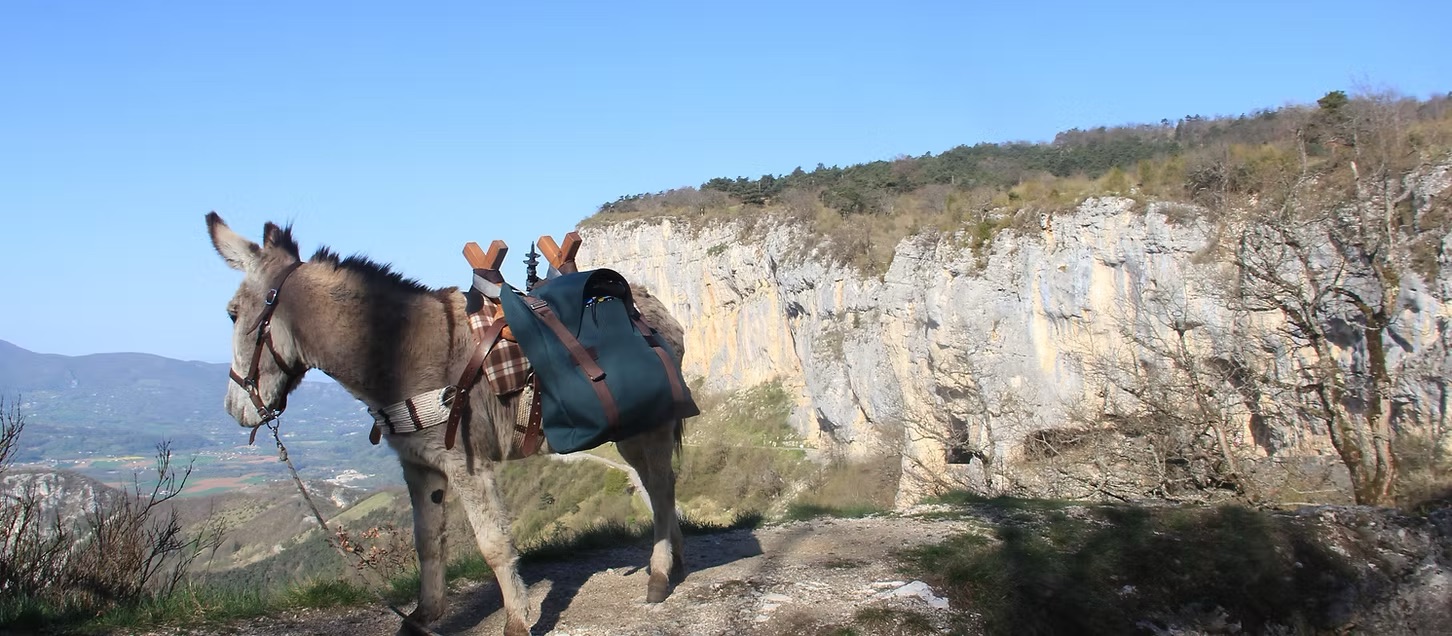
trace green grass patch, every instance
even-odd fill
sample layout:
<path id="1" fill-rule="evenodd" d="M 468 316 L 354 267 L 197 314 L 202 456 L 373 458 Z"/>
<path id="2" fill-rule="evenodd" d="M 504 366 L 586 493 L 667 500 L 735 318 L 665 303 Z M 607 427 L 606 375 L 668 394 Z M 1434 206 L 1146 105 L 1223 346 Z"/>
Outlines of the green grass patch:
<path id="1" fill-rule="evenodd" d="M 37 631 L 42 628 L 58 624 L 67 624 L 85 620 L 87 616 L 83 608 L 59 607 L 28 597 L 17 598 L 11 597 L 0 599 L 0 628 L 5 628 L 30 631 Z"/>
<path id="2" fill-rule="evenodd" d="M 791 397 L 778 381 L 727 394 L 703 395 L 698 399 L 704 414 L 687 422 L 676 492 L 680 507 L 694 518 L 728 525 L 741 512 L 766 513 L 793 484 L 809 479 L 817 469 L 801 449 L 802 441 L 788 423 L 793 404 Z"/>
<path id="3" fill-rule="evenodd" d="M 31 599 L 8 599 L 0 602 L 0 626 L 11 629 L 77 634 L 105 634 L 126 633 L 163 626 L 191 627 L 270 615 L 287 608 L 322 607 L 357 604 L 371 597 L 363 589 L 336 582 L 317 582 L 269 592 L 214 586 L 183 588 L 166 597 L 144 599 L 133 603 L 103 609 L 74 606 L 58 607 Z"/>
<path id="4" fill-rule="evenodd" d="M 703 443 L 714 440 L 741 446 L 798 446 L 802 442 L 787 423 L 793 405 L 791 397 L 778 380 L 728 394 L 704 395 L 697 398 L 704 414 L 689 421 L 685 430 L 686 443 Z"/>
<path id="5" fill-rule="evenodd" d="M 864 607 L 856 612 L 853 620 L 854 626 L 862 627 L 863 633 L 887 636 L 912 636 L 938 633 L 938 631 L 927 617 L 917 612 L 885 607 Z"/>
<path id="6" fill-rule="evenodd" d="M 606 522 L 579 531 L 546 537 L 522 550 L 521 558 L 525 561 L 545 561 L 576 557 L 579 551 L 631 545 L 645 541 L 651 536 L 649 527 L 642 524 L 633 525 L 616 522 Z"/>
<path id="7" fill-rule="evenodd" d="M 388 492 L 379 492 L 366 498 L 330 519 L 328 524 L 349 524 L 362 519 L 374 511 L 386 509 L 395 501 L 395 494 Z"/>
<path id="8" fill-rule="evenodd" d="M 605 523 L 630 523 L 646 516 L 645 509 L 623 471 L 592 461 L 564 462 L 533 458 L 525 461 L 509 462 L 499 467 L 500 486 L 507 500 L 507 507 L 515 516 L 512 526 L 512 533 L 519 545 L 526 546 Z"/>
<path id="9" fill-rule="evenodd" d="M 73 596 L 63 601 L 29 598 L 0 598 L 0 634 L 7 631 L 82 634 L 131 633 L 163 627 L 189 628 L 277 614 L 283 610 L 355 606 L 375 601 L 377 596 L 370 588 L 354 580 L 323 577 L 288 585 L 267 587 L 225 582 L 185 585 L 164 596 L 147 596 L 127 601 L 109 601 L 104 599 Z M 413 580 L 414 591 L 417 586 L 416 575 Z"/>
<path id="10" fill-rule="evenodd" d="M 840 506 L 829 506 L 807 503 L 795 502 L 789 505 L 784 516 L 785 520 L 800 521 L 807 520 L 819 517 L 858 518 L 885 513 L 885 510 L 877 506 L 869 504 L 860 504 Z"/>
<path id="11" fill-rule="evenodd" d="M 492 570 L 480 554 L 474 554 L 452 561 L 446 567 L 446 578 L 451 581 L 457 579 L 482 580 L 493 577 Z"/>
<path id="12" fill-rule="evenodd" d="M 1019 498 L 1002 495 L 993 497 L 988 497 L 970 492 L 958 490 L 926 498 L 922 503 L 933 504 L 945 504 L 959 506 L 984 506 L 1007 511 L 1035 511 L 1060 510 L 1073 506 L 1079 506 L 1083 503 L 1064 500 Z"/>
<path id="13" fill-rule="evenodd" d="M 851 461 L 835 460 L 820 468 L 809 480 L 809 487 L 784 510 L 783 517 L 789 520 L 800 520 L 821 516 L 848 517 L 852 518 L 887 512 L 894 506 L 901 470 L 901 458 L 894 454 L 883 455 Z"/>
<path id="14" fill-rule="evenodd" d="M 364 587 L 350 582 L 339 580 L 316 580 L 293 587 L 286 595 L 286 602 L 297 607 L 314 608 L 322 608 L 357 605 L 374 599 L 375 595 Z"/>
<path id="15" fill-rule="evenodd" d="M 578 531 L 545 538 L 521 550 L 521 559 L 525 561 L 547 561 L 573 558 L 582 550 L 600 549 L 648 543 L 653 539 L 653 527 L 647 523 L 627 524 L 615 522 L 606 522 Z M 679 520 L 683 535 L 702 535 L 758 527 L 764 517 L 755 513 L 741 513 L 725 524 L 684 518 Z"/>
<path id="16" fill-rule="evenodd" d="M 707 520 L 698 520 L 688 515 L 681 517 L 679 521 L 683 535 L 707 535 L 742 529 L 752 529 L 760 527 L 765 521 L 765 517 L 757 511 L 741 511 L 725 522 L 715 522 Z"/>

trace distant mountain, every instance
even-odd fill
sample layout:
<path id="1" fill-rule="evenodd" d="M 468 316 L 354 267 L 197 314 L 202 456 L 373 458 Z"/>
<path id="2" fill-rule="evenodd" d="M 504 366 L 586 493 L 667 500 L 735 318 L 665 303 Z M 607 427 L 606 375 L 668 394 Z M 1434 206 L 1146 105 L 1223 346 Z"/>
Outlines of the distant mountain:
<path id="1" fill-rule="evenodd" d="M 31 352 L 0 340 L 0 394 L 12 399 L 18 396 L 32 428 L 25 447 L 33 452 L 58 439 L 39 440 L 39 431 L 71 433 L 76 427 L 88 430 L 87 437 L 99 435 L 101 441 L 153 438 L 162 431 L 179 447 L 205 447 L 209 442 L 199 437 L 219 423 L 230 420 L 222 407 L 227 378 L 227 365 L 177 361 L 149 354 L 129 353 L 95 354 L 75 357 Z M 144 450 L 154 444 L 154 438 L 141 446 Z"/>
<path id="2" fill-rule="evenodd" d="M 0 395 L 9 401 L 18 398 L 27 424 L 16 461 L 65 467 L 68 462 L 153 455 L 158 441 L 169 440 L 179 459 L 201 454 L 271 453 L 271 445 L 260 442 L 256 448 L 237 449 L 246 444 L 247 434 L 224 410 L 223 401 L 228 381 L 228 365 L 172 359 L 141 353 L 112 353 L 75 356 L 36 353 L 0 340 Z M 353 468 L 369 474 L 387 466 L 387 453 L 363 440 L 372 421 L 361 404 L 337 384 L 330 382 L 304 382 L 290 398 L 283 429 L 293 443 L 310 448 L 307 453 L 294 453 L 294 461 L 328 472 Z M 76 467 L 94 476 L 107 477 L 84 464 Z M 111 461 L 109 468 L 126 468 Z"/>
<path id="3" fill-rule="evenodd" d="M 222 364 L 180 361 L 144 353 L 112 353 L 85 355 L 76 357 L 32 352 L 0 339 L 0 389 L 34 391 L 38 390 L 59 391 L 71 390 L 96 391 L 145 389 L 159 382 L 189 391 L 212 390 L 219 398 L 226 386 L 213 382 L 216 377 L 226 378 L 227 365 Z"/>

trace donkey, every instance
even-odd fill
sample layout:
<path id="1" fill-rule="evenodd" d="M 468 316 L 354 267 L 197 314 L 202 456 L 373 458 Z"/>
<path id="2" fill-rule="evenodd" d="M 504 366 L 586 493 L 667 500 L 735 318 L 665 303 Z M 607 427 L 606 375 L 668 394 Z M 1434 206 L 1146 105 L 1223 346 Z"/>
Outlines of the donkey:
<path id="1" fill-rule="evenodd" d="M 255 429 L 278 416 L 308 370 L 319 368 L 375 412 L 423 392 L 451 385 L 462 373 L 475 344 L 466 312 L 466 297 L 456 288 L 431 289 L 361 256 L 342 258 L 324 246 L 304 262 L 289 227 L 266 223 L 261 246 L 232 231 L 214 211 L 205 217 L 213 247 L 230 267 L 243 272 L 243 280 L 226 309 L 234 325 L 231 379 L 224 406 L 240 425 Z M 514 439 L 515 405 L 501 402 L 480 383 L 471 393 L 472 416 L 460 426 L 460 444 L 447 450 L 443 425 L 407 433 L 383 435 L 398 456 L 411 501 L 420 573 L 418 604 L 408 618 L 422 626 L 439 619 L 446 609 L 445 566 L 445 503 L 451 489 L 464 507 L 480 551 L 497 578 L 507 619 L 506 636 L 527 635 L 532 622 L 526 588 L 517 570 L 517 558 L 495 476 L 494 462 L 520 458 Z M 642 478 L 653 513 L 654 539 L 646 601 L 661 603 L 684 574 L 683 541 L 675 510 L 675 478 L 671 460 L 681 441 L 681 421 L 672 419 L 616 444 L 620 453 Z M 682 353 L 682 329 L 657 299 L 641 292 L 635 297 L 640 311 Z"/>

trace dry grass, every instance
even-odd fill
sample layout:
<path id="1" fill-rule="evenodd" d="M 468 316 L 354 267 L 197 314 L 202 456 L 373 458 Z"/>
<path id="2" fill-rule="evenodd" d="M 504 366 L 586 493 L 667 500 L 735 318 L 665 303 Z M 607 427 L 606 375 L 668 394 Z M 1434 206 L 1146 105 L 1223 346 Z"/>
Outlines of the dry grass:
<path id="1" fill-rule="evenodd" d="M 893 454 L 882 454 L 868 459 L 853 461 L 838 459 L 821 468 L 811 479 L 808 487 L 789 504 L 784 517 L 791 519 L 804 519 L 821 516 L 858 517 L 888 512 L 894 506 L 901 469 L 901 457 Z"/>

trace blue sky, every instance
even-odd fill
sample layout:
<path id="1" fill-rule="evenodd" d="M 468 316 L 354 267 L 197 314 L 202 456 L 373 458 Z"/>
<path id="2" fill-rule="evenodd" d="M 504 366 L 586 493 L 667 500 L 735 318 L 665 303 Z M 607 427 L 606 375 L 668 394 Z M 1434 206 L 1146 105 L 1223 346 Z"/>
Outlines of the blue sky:
<path id="1" fill-rule="evenodd" d="M 433 286 L 466 284 L 462 242 L 503 238 L 521 255 L 531 236 L 562 234 L 604 202 L 622 195 L 699 184 L 712 177 L 787 173 L 797 166 L 844 165 L 986 141 L 1047 140 L 1062 129 L 1224 114 L 1312 101 L 1329 91 L 1371 84 L 1418 96 L 1452 91 L 1452 2 L 979 3 L 975 2 L 374 3 L 370 2 L 72 2 L 10 0 L 0 4 L 0 280 L 5 296 L 0 338 L 36 351 L 69 354 L 132 350 L 215 362 L 229 359 L 225 305 L 239 279 L 211 250 L 202 215 L 214 209 L 243 234 L 258 238 L 264 221 L 292 222 L 306 254 L 320 244 L 381 259 Z"/>

